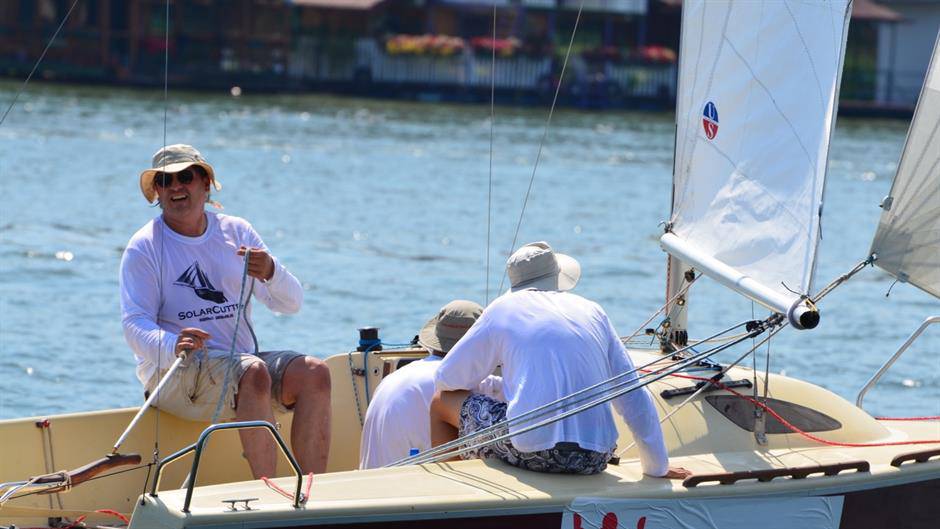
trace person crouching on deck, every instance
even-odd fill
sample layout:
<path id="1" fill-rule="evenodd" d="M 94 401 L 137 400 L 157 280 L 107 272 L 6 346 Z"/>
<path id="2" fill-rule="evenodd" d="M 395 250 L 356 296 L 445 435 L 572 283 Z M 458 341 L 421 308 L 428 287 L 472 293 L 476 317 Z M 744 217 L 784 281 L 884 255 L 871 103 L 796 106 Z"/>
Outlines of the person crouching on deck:
<path id="1" fill-rule="evenodd" d="M 206 202 L 219 207 L 210 197 L 210 188 L 221 189 L 211 166 L 193 146 L 179 144 L 162 148 L 153 156 L 152 167 L 140 174 L 140 189 L 149 203 L 158 202 L 162 212 L 132 236 L 123 254 L 120 270 L 121 305 L 124 334 L 137 359 L 137 375 L 148 393 L 156 387 L 176 357 L 188 355 L 157 397 L 156 407 L 183 418 L 196 421 L 259 420 L 274 422 L 273 407 L 294 412 L 291 439 L 293 451 L 304 472 L 325 472 L 330 440 L 330 375 L 324 361 L 292 351 L 257 351 L 250 322 L 250 294 L 274 312 L 298 313 L 304 292 L 298 280 L 272 256 L 257 232 L 242 218 L 204 211 Z M 270 433 L 260 428 L 239 431 L 246 458 L 255 477 L 274 476 L 276 468 L 276 447 Z M 246 258 L 248 262 L 244 300 L 239 300 Z"/>
<path id="2" fill-rule="evenodd" d="M 454 345 L 471 327 L 483 311 L 481 306 L 471 301 L 455 300 L 444 306 L 421 330 L 418 336 L 418 344 L 430 352 L 426 358 L 411 363 L 393 372 L 382 380 L 370 402 L 364 423 L 360 453 L 360 469 L 378 468 L 407 457 L 413 449 L 423 452 L 432 447 L 428 418 L 430 404 L 435 392 L 434 374 L 441 361 Z M 488 375 L 474 390 L 498 400 L 502 399 L 502 378 Z"/>
<path id="3" fill-rule="evenodd" d="M 431 443 L 437 446 L 527 412 L 635 368 L 606 314 L 598 304 L 566 291 L 572 289 L 580 278 L 580 266 L 574 258 L 554 252 L 546 242 L 535 242 L 522 247 L 510 256 L 506 267 L 512 290 L 494 301 L 465 336 L 440 363 L 435 379 L 438 391 L 431 405 Z M 617 433 L 609 405 L 603 404 L 545 426 L 478 449 L 462 457 L 495 457 L 520 468 L 542 472 L 580 474 L 595 474 L 604 470 L 616 447 Z M 648 392 L 643 388 L 615 399 L 612 404 L 631 429 L 639 450 L 643 473 L 654 477 L 684 478 L 691 474 L 683 468 L 670 468 L 656 409 Z M 469 391 L 498 365 L 502 366 L 506 404 Z M 509 427 L 510 434 L 529 425 Z"/>

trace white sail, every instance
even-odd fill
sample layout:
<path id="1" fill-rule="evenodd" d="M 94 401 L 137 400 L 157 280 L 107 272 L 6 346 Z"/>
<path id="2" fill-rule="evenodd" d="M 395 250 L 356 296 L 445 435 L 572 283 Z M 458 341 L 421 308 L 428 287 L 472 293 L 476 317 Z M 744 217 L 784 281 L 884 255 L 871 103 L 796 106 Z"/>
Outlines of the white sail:
<path id="1" fill-rule="evenodd" d="M 788 314 L 793 324 L 801 328 L 797 313 L 807 311 L 799 295 L 811 293 L 830 140 L 834 123 L 851 1 L 756 1 L 686 0 L 683 5 L 672 219 L 662 243 L 667 252 L 777 312 Z"/>
<path id="2" fill-rule="evenodd" d="M 909 282 L 940 299 L 940 34 L 930 64 L 890 194 L 882 204 L 883 212 L 870 251 L 877 256 L 875 264 L 902 281 Z"/>

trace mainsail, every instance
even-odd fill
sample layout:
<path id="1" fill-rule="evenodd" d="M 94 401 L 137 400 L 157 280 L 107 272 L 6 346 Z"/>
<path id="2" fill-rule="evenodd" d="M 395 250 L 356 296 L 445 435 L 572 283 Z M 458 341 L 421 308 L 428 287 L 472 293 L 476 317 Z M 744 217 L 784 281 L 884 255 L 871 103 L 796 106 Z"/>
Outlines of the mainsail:
<path id="1" fill-rule="evenodd" d="M 834 124 L 851 0 L 784 2 L 756 2 L 717 0 L 686 0 L 683 4 L 672 216 L 661 246 L 671 255 L 775 311 L 787 315 L 796 328 L 814 327 L 819 315 L 802 299 L 812 291 L 830 139 Z"/>
<path id="2" fill-rule="evenodd" d="M 940 299 L 940 33 L 938 38 L 920 97 L 891 190 L 882 204 L 883 212 L 871 248 L 871 253 L 877 256 L 875 264 L 902 281 L 908 282 Z"/>

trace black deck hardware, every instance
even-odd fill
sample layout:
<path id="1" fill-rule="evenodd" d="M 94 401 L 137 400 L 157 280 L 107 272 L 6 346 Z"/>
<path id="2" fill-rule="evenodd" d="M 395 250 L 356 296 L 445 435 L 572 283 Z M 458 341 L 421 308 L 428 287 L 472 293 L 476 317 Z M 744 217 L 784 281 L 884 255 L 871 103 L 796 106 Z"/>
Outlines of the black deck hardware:
<path id="1" fill-rule="evenodd" d="M 691 386 L 680 388 L 664 390 L 659 395 L 664 399 L 669 399 L 677 396 L 688 395 L 692 394 L 706 384 L 711 384 L 711 382 L 702 381 Z M 747 379 L 743 379 L 739 380 L 722 383 L 722 387 L 714 385 L 704 391 L 711 391 L 720 390 L 726 387 L 729 388 L 736 388 L 741 387 L 748 388 L 752 387 L 752 382 Z"/>
<path id="2" fill-rule="evenodd" d="M 768 482 L 778 477 L 785 477 L 793 479 L 803 479 L 815 474 L 822 474 L 826 476 L 835 476 L 846 470 L 854 470 L 858 472 L 870 472 L 870 464 L 866 461 L 855 461 L 826 465 L 817 465 L 802 467 L 793 467 L 774 469 L 741 471 L 726 473 L 693 475 L 683 481 L 683 486 L 691 488 L 703 483 L 709 483 L 713 482 L 723 485 L 730 485 L 742 480 L 749 480 L 753 479 L 759 482 Z"/>
<path id="3" fill-rule="evenodd" d="M 929 449 L 920 451 L 901 454 L 892 459 L 890 464 L 895 467 L 901 467 L 904 463 L 912 461 L 915 463 L 923 463 L 934 457 L 940 456 L 940 449 Z"/>
<path id="4" fill-rule="evenodd" d="M 236 507 L 236 503 L 243 503 L 244 510 L 252 510 L 250 506 L 249 507 L 249 502 L 258 500 L 258 498 L 242 498 L 238 499 L 230 499 L 220 500 L 224 503 L 229 503 L 229 511 L 236 511 L 240 510 Z"/>

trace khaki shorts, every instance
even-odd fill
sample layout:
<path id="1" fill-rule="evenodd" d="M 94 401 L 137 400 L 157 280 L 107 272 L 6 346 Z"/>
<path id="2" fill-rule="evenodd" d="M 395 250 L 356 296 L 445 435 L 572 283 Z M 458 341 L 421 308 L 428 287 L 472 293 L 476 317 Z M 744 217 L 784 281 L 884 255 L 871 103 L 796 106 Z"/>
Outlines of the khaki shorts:
<path id="1" fill-rule="evenodd" d="M 306 355 L 292 351 L 272 351 L 260 352 L 257 356 L 246 354 L 236 355 L 230 360 L 229 356 L 208 356 L 205 351 L 200 351 L 186 359 L 167 382 L 154 402 L 155 407 L 185 419 L 197 421 L 208 421 L 212 419 L 225 383 L 226 369 L 231 366 L 226 396 L 219 415 L 219 420 L 232 420 L 236 417 L 235 407 L 239 381 L 248 368 L 255 363 L 265 363 L 272 381 L 271 398 L 274 411 L 287 412 L 288 408 L 283 404 L 281 392 L 283 376 L 289 364 L 295 359 Z M 145 388 L 147 396 L 153 390 L 168 370 L 168 368 L 150 379 Z"/>

